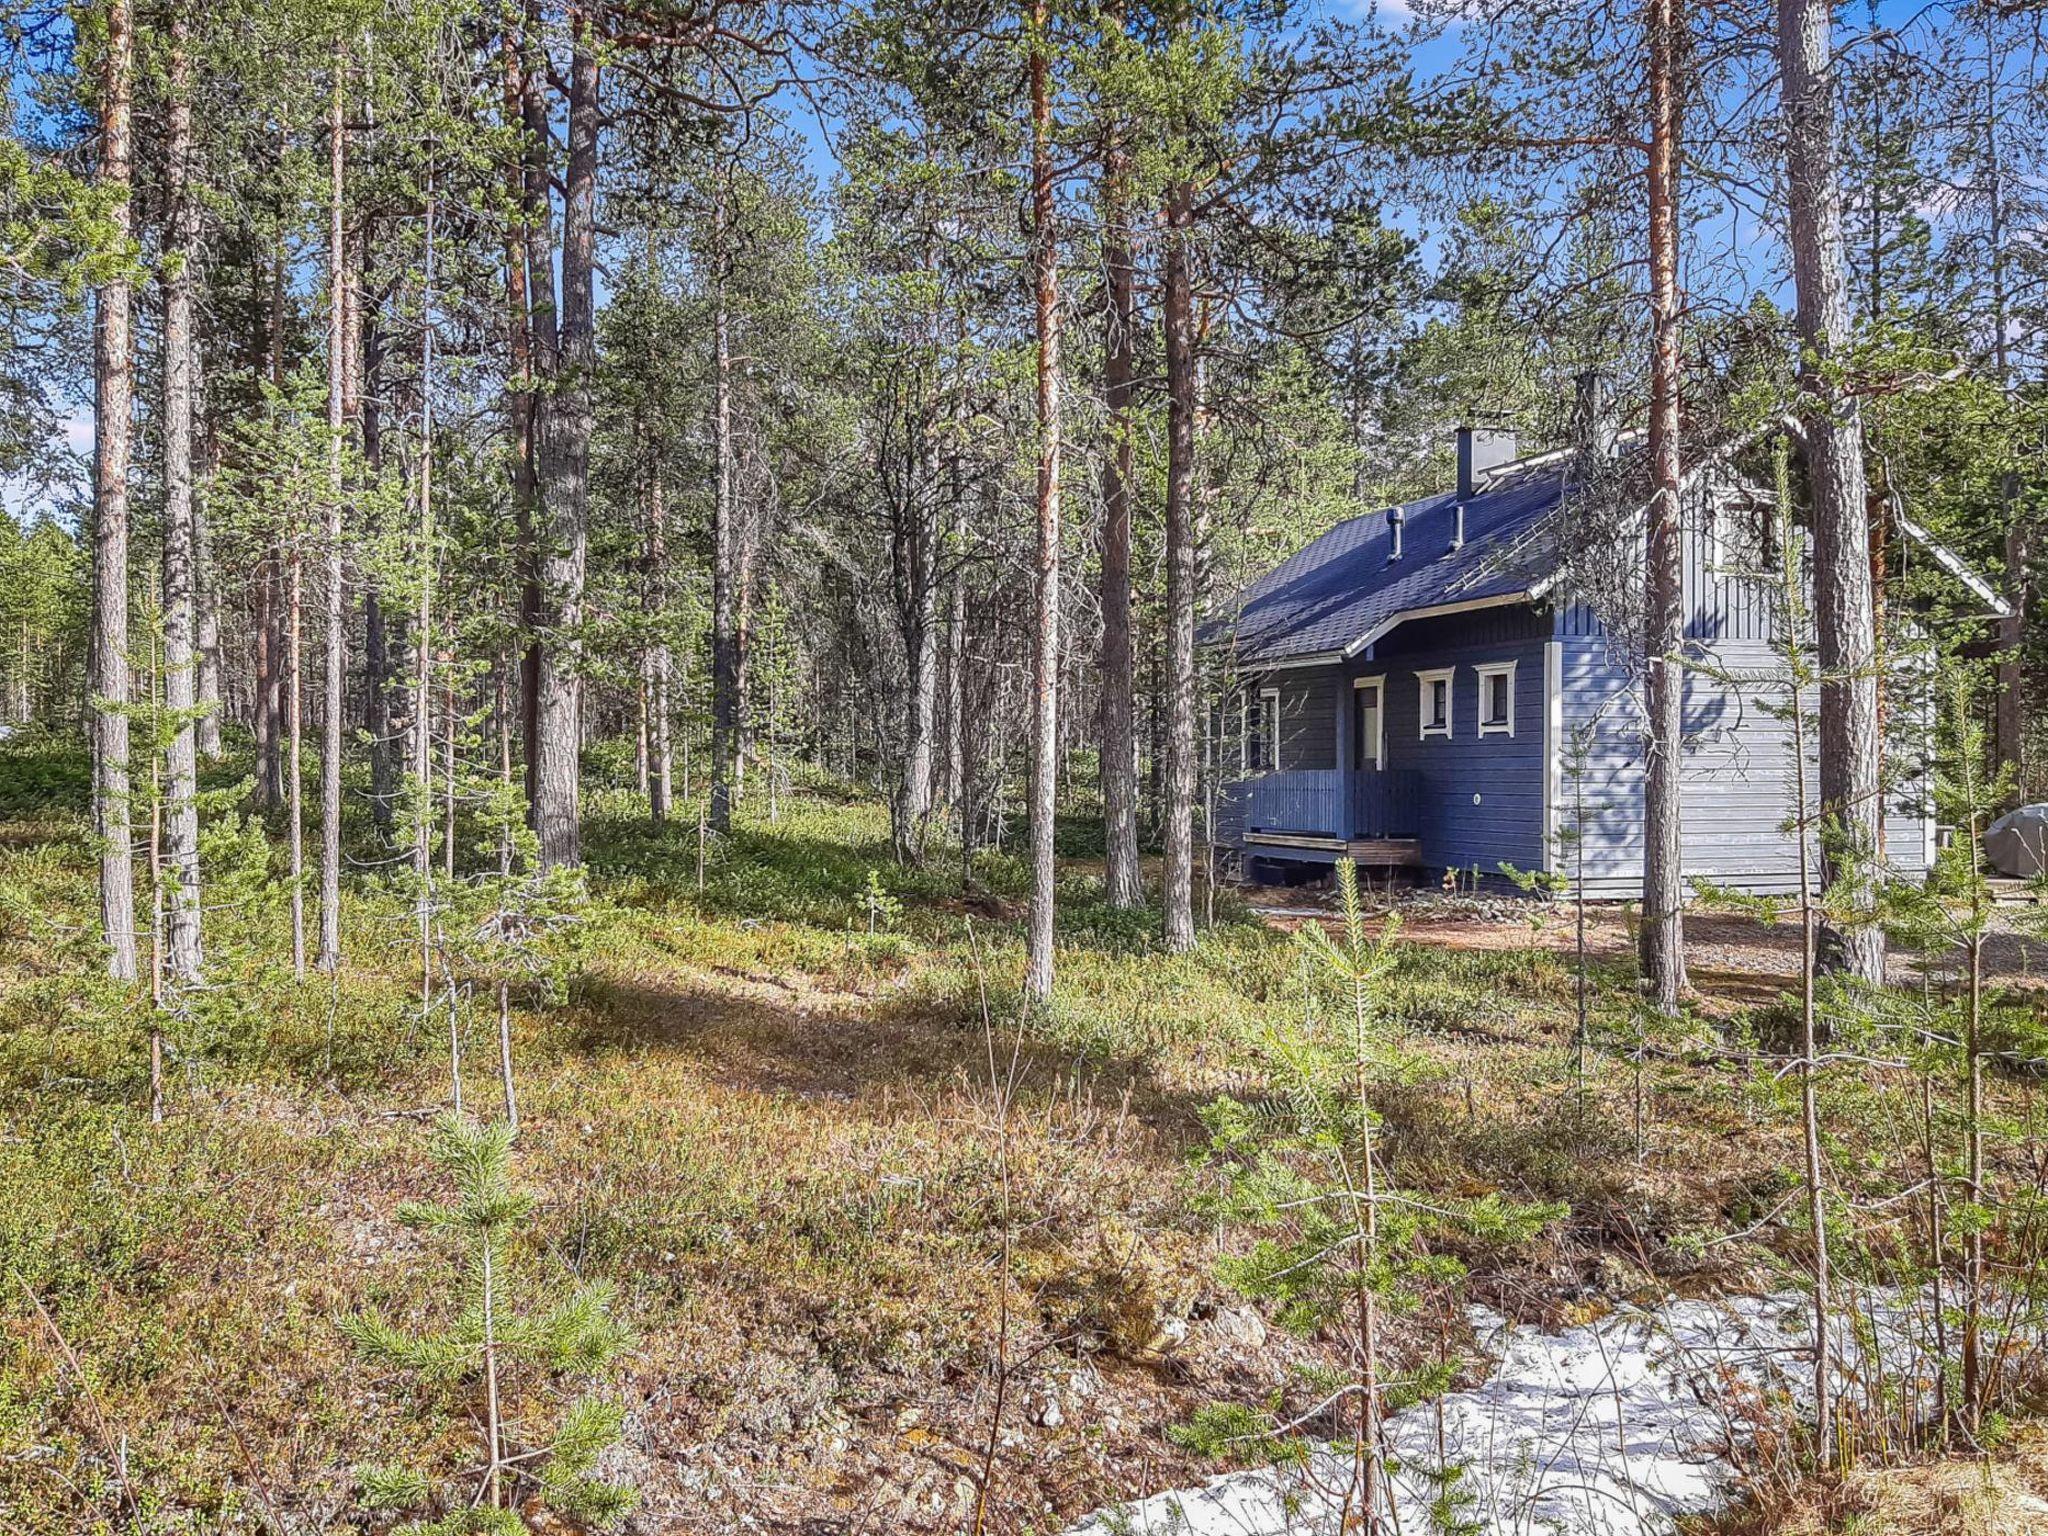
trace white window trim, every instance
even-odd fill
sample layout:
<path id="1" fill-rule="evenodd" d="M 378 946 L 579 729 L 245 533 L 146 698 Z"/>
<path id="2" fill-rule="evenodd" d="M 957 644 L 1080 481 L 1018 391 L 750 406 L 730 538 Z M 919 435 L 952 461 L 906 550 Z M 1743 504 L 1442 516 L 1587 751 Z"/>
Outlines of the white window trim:
<path id="1" fill-rule="evenodd" d="M 1478 679 L 1477 695 L 1477 730 L 1481 737 L 1503 735 L 1512 738 L 1515 733 L 1515 687 L 1516 661 L 1481 664 L 1475 667 Z M 1485 717 L 1489 679 L 1503 675 L 1507 680 L 1507 712 L 1505 721 L 1489 722 Z"/>
<path id="2" fill-rule="evenodd" d="M 1358 706 L 1358 694 L 1370 690 L 1375 694 L 1375 736 L 1372 761 L 1374 769 L 1384 769 L 1386 758 L 1385 676 L 1372 676 L 1353 679 L 1355 713 Z M 1363 768 L 1364 763 L 1353 763 L 1354 770 Z"/>
<path id="3" fill-rule="evenodd" d="M 1418 682 L 1418 713 L 1419 739 L 1452 739 L 1454 735 L 1455 713 L 1455 667 L 1419 671 L 1415 674 Z M 1438 682 L 1445 684 L 1445 708 L 1443 725 L 1438 726 L 1429 725 L 1431 687 Z"/>

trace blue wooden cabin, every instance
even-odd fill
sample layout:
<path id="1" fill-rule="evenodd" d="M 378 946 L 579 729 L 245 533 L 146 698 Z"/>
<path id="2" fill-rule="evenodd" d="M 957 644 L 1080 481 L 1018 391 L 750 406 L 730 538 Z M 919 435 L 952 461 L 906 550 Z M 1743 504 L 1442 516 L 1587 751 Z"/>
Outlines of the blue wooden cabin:
<path id="1" fill-rule="evenodd" d="M 1617 899 L 1641 894 L 1645 722 L 1637 683 L 1589 606 L 1553 598 L 1575 454 L 1517 460 L 1511 435 L 1461 431 L 1456 489 L 1345 521 L 1252 584 L 1204 638 L 1241 684 L 1225 746 L 1240 774 L 1225 788 L 1216 834 L 1254 878 L 1293 878 L 1348 856 L 1367 866 L 1406 867 L 1431 880 L 1450 868 L 1499 882 L 1503 862 L 1573 880 L 1582 867 L 1587 896 Z M 1791 723 L 1755 697 L 1690 668 L 1685 682 L 1684 871 L 1751 893 L 1796 890 L 1797 857 L 1785 824 L 1792 801 Z M 1735 515 L 1711 491 L 1688 496 L 1685 514 L 1686 635 L 1694 659 L 1720 668 L 1778 674 L 1768 594 L 1722 548 Z M 1924 872 L 1935 845 L 1922 742 L 1911 763 L 1894 754 L 1883 854 L 1904 873 Z"/>

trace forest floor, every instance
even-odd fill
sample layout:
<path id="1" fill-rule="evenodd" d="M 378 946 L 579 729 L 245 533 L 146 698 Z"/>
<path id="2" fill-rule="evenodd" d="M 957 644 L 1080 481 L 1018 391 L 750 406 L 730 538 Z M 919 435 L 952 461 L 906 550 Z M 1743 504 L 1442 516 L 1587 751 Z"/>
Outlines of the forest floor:
<path id="1" fill-rule="evenodd" d="M 590 888 L 566 993 L 554 1003 L 521 993 L 512 1023 L 521 1120 L 513 1178 L 540 1200 L 518 1243 L 512 1294 L 550 1295 L 570 1278 L 608 1281 L 636 1345 L 594 1385 L 624 1404 L 626 1433 L 605 1464 L 640 1492 L 630 1530 L 870 1533 L 965 1531 L 985 1480 L 988 1530 L 1049 1536 L 1097 1506 L 1212 1475 L 1170 1432 L 1211 1403 L 1312 1402 L 1336 1355 L 1326 1338 L 1289 1334 L 1218 1274 L 1257 1239 L 1210 1211 L 1204 1109 L 1222 1095 L 1273 1101 L 1260 1043 L 1303 1012 L 1301 945 L 1228 892 L 1194 953 L 1167 956 L 1150 941 L 1156 917 L 1104 905 L 1083 821 L 1064 831 L 1058 1005 L 1036 1016 L 1020 1008 L 1022 866 L 999 854 L 902 871 L 889 859 L 885 809 L 853 791 L 817 785 L 711 848 L 699 890 L 694 808 L 658 830 L 623 790 L 590 796 Z M 292 980 L 284 903 L 271 886 L 217 879 L 208 991 L 174 1027 L 166 1120 L 147 1116 L 148 1004 L 97 980 L 82 762 L 41 742 L 0 747 L 0 1448 L 0 1531 L 383 1531 L 359 1506 L 356 1466 L 401 1458 L 454 1470 L 474 1462 L 478 1399 L 462 1387 L 428 1388 L 359 1359 L 338 1324 L 371 1304 L 420 1324 L 449 1316 L 460 1278 L 441 1243 L 398 1222 L 400 1202 L 446 1193 L 425 1156 L 426 1126 L 450 1098 L 446 1024 L 422 1018 L 404 897 L 370 874 L 348 896 L 342 973 Z M 1703 923 L 1696 980 L 1717 1004 L 1646 1040 L 1619 918 L 1597 922 L 1588 1077 L 1581 1082 L 1568 923 L 1504 912 L 1414 916 L 1382 1010 L 1417 1065 L 1381 1092 L 1388 1163 L 1411 1190 L 1561 1202 L 1569 1213 L 1530 1242 L 1460 1251 L 1469 1278 L 1418 1297 L 1393 1327 L 1392 1353 L 1413 1362 L 1452 1348 L 1467 1300 L 1531 1323 L 1567 1321 L 1622 1299 L 1761 1290 L 1796 1278 L 1797 1236 L 1775 1219 L 1797 1182 L 1795 1095 L 1754 1056 L 1787 1030 L 1782 933 Z M 1828 1102 L 1846 1192 L 1906 1188 L 1921 1146 L 1918 1078 L 1873 1064 L 1834 1073 Z M 498 1111 L 494 1013 L 482 988 L 460 1014 L 471 1110 Z M 1873 1254 L 1894 1247 L 1912 1208 L 1873 1201 L 1858 1230 Z M 512 1383 L 513 1439 L 548 1412 L 552 1386 Z M 2032 1116 L 2031 1079 L 1992 1088 L 2016 1120 Z"/>

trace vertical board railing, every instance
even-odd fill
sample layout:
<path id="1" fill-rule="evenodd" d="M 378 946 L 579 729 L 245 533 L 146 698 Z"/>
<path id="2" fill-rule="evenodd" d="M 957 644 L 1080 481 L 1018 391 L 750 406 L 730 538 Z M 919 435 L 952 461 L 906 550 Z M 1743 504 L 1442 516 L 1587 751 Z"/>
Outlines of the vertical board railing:
<path id="1" fill-rule="evenodd" d="M 1333 770 L 1287 770 L 1264 775 L 1246 783 L 1246 832 L 1339 837 L 1348 836 L 1350 805 L 1343 774 Z"/>
<path id="2" fill-rule="evenodd" d="M 1219 824 L 1235 835 L 1218 841 L 1235 841 L 1243 835 L 1264 834 L 1378 839 L 1418 836 L 1421 786 L 1420 776 L 1409 770 L 1285 770 L 1234 783 L 1226 790 L 1226 808 L 1219 810 Z"/>
<path id="3" fill-rule="evenodd" d="M 1413 770 L 1382 769 L 1351 772 L 1351 837 L 1375 839 L 1413 837 L 1419 834 L 1420 778 Z"/>

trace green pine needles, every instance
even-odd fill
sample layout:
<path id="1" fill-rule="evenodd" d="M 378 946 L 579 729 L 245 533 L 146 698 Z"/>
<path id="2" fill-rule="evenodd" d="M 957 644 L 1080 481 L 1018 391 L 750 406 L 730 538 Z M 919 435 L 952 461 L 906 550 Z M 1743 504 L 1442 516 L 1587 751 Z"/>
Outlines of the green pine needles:
<path id="1" fill-rule="evenodd" d="M 528 1494 L 562 1517 L 599 1526 L 622 1516 L 635 1502 L 633 1489 L 595 1476 L 596 1459 L 620 1436 L 623 1414 L 618 1403 L 592 1397 L 573 1398 L 549 1430 L 506 1423 L 506 1403 L 515 1377 L 544 1381 L 599 1372 L 629 1346 L 630 1336 L 612 1316 L 609 1286 L 579 1286 L 535 1311 L 516 1312 L 507 1293 L 507 1244 L 532 1212 L 535 1201 L 508 1182 L 513 1131 L 450 1116 L 436 1128 L 433 1158 L 456 1186 L 451 1204 L 408 1202 L 399 1209 L 401 1222 L 448 1238 L 463 1260 L 463 1310 L 440 1332 L 410 1333 L 375 1308 L 344 1320 L 341 1326 L 368 1362 L 415 1375 L 427 1389 L 480 1391 L 484 1453 L 480 1463 L 437 1475 L 411 1465 L 373 1465 L 357 1470 L 363 1502 L 373 1509 L 427 1513 L 397 1528 L 407 1536 L 459 1536 L 463 1533 L 523 1533 L 527 1528 L 516 1508 Z"/>

